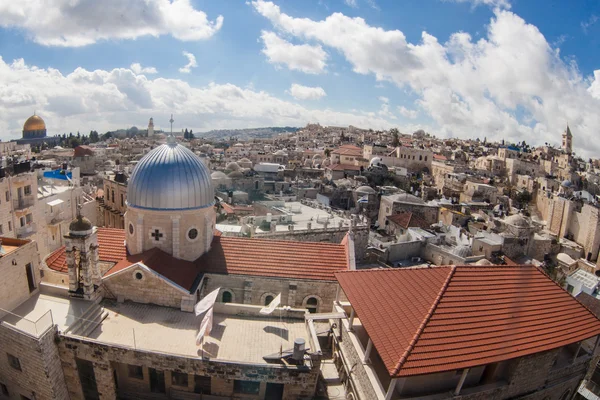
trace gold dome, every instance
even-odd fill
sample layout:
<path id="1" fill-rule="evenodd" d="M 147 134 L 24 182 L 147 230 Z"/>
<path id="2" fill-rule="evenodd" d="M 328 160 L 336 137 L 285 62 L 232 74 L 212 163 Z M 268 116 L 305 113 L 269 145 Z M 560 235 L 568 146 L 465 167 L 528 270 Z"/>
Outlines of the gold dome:
<path id="1" fill-rule="evenodd" d="M 46 128 L 45 122 L 44 122 L 42 118 L 36 115 L 33 115 L 27 119 L 23 127 L 23 131 L 30 131 L 45 130 Z"/>

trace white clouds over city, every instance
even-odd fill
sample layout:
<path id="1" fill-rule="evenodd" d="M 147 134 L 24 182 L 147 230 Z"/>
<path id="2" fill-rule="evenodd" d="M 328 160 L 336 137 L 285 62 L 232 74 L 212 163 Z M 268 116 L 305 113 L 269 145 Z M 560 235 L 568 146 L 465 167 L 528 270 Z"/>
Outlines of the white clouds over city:
<path id="1" fill-rule="evenodd" d="M 320 45 L 313 46 L 308 44 L 295 45 L 282 38 L 273 32 L 263 31 L 260 35 L 264 45 L 262 52 L 267 56 L 269 63 L 280 66 L 282 65 L 291 70 L 296 70 L 311 74 L 319 74 L 325 72 L 327 55 Z"/>
<path id="2" fill-rule="evenodd" d="M 179 71 L 182 73 L 190 73 L 192 69 L 197 67 L 197 62 L 195 57 L 193 54 L 186 51 L 181 52 L 188 60 L 187 64 L 180 68 L 179 67 Z"/>
<path id="3" fill-rule="evenodd" d="M 340 53 L 357 74 L 374 76 L 375 80 L 393 82 L 399 89 L 408 90 L 417 95 L 416 105 L 424 115 L 433 121 L 435 133 L 448 136 L 471 137 L 486 136 L 490 139 L 519 140 L 524 137 L 534 137 L 541 141 L 557 141 L 568 120 L 576 139 L 576 147 L 590 151 L 600 151 L 600 143 L 595 139 L 600 122 L 598 91 L 598 73 L 593 77 L 582 76 L 572 62 L 565 62 L 537 28 L 506 9 L 496 8 L 484 36 L 475 40 L 468 33 L 460 32 L 452 34 L 447 42 L 441 44 L 436 37 L 423 32 L 419 43 L 409 43 L 401 30 L 387 30 L 369 25 L 363 18 L 334 13 L 321 21 L 294 17 L 283 13 L 277 5 L 268 1 L 258 0 L 251 3 L 255 9 L 272 23 L 273 27 L 283 34 L 291 35 L 298 40 L 321 44 L 325 50 L 331 49 Z M 485 1 L 473 2 L 501 6 L 502 2 Z M 400 113 L 409 119 L 413 114 L 409 111 Z"/>
<path id="4" fill-rule="evenodd" d="M 290 95 L 297 99 L 304 100 L 317 100 L 321 98 L 326 96 L 326 93 L 323 88 L 319 87 L 311 87 L 300 85 L 295 83 L 291 85 L 291 86 L 288 92 Z"/>
<path id="5" fill-rule="evenodd" d="M 89 45 L 101 40 L 120 39 L 134 39 L 145 36 L 153 36 L 170 35 L 179 40 L 186 41 L 200 40 L 209 38 L 219 31 L 223 23 L 223 17 L 219 15 L 211 22 L 205 12 L 195 9 L 189 0 L 159 0 L 149 1 L 127 0 L 80 0 L 76 1 L 54 0 L 41 1 L 37 0 L 21 0 L 17 1 L 0 1 L 0 27 L 23 29 L 31 39 L 40 44 L 48 46 L 78 47 Z"/>

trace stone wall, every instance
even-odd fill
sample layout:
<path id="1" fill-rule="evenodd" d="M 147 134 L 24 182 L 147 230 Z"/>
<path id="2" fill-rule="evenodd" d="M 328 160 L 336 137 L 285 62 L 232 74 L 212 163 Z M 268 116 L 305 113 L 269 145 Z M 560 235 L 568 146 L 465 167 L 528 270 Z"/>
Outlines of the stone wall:
<path id="1" fill-rule="evenodd" d="M 115 297 L 118 301 L 130 300 L 139 303 L 147 304 L 147 303 L 160 305 L 177 308 L 181 307 L 182 298 L 187 298 L 190 296 L 189 292 L 177 288 L 160 277 L 155 272 L 139 267 L 132 267 L 111 276 L 104 278 L 102 282 L 108 287 L 107 297 Z M 138 280 L 136 274 L 141 273 L 142 278 Z"/>
<path id="2" fill-rule="evenodd" d="M 142 366 L 145 377 L 150 367 L 165 372 L 166 390 L 170 389 L 171 383 L 170 376 L 173 371 L 188 374 L 188 382 L 194 380 L 194 375 L 211 377 L 211 391 L 213 395 L 237 397 L 233 392 L 233 380 L 260 381 L 262 387 L 269 383 L 285 384 L 283 399 L 288 400 L 313 398 L 319 373 L 319 361 L 314 359 L 312 368 L 305 366 L 291 366 L 243 364 L 158 353 L 114 346 L 83 338 L 67 336 L 62 336 L 59 345 L 60 355 L 71 400 L 84 400 L 77 369 L 77 359 L 86 360 L 92 362 L 100 400 L 116 399 L 116 387 L 112 371 L 120 369 L 119 364 L 125 364 Z M 191 387 L 186 388 L 178 386 L 174 389 L 190 392 Z M 140 384 L 136 390 L 143 390 L 144 386 Z M 146 386 L 146 393 L 151 389 Z"/>
<path id="3" fill-rule="evenodd" d="M 22 395 L 28 398 L 39 400 L 68 399 L 67 389 L 55 340 L 57 332 L 55 327 L 48 329 L 38 337 L 26 334 L 6 325 L 2 324 L 0 328 L 0 382 L 7 386 L 11 398 L 18 399 Z M 20 370 L 13 368 L 8 362 L 7 352 L 19 359 Z"/>
<path id="4" fill-rule="evenodd" d="M 233 293 L 233 303 L 250 304 L 264 306 L 266 297 L 270 295 L 274 297 L 281 292 L 281 304 L 293 307 L 304 308 L 309 297 L 316 297 L 318 301 L 317 312 L 330 312 L 338 287 L 338 282 L 332 282 L 313 280 L 297 280 L 250 276 L 206 274 L 200 291 L 202 297 L 219 287 L 223 288 L 220 293 L 227 290 Z M 220 295 L 218 301 L 222 300 Z"/>
<path id="5" fill-rule="evenodd" d="M 127 247 L 131 254 L 138 254 L 156 247 L 178 258 L 190 261 L 194 261 L 208 250 L 212 241 L 215 224 L 216 215 L 213 207 L 176 212 L 154 211 L 129 207 L 125 217 L 125 224 Z M 190 230 L 195 229 L 195 236 L 190 236 Z"/>
<path id="6" fill-rule="evenodd" d="M 37 289 L 41 280 L 39 268 L 39 256 L 37 252 L 37 246 L 35 242 L 30 242 L 22 245 L 18 248 L 0 258 L 0 296 L 0 308 L 7 310 L 11 310 L 26 300 L 33 294 L 37 293 Z M 35 281 L 36 290 L 30 293 L 28 283 L 26 271 L 26 264 L 31 263 Z M 7 238 L 4 244 L 11 244 Z M 0 315 L 4 313 L 0 312 Z"/>

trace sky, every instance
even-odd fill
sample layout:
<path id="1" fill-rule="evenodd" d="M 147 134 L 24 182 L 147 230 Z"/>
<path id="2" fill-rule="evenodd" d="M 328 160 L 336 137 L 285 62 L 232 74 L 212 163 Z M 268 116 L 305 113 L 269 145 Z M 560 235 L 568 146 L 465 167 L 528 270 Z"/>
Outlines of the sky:
<path id="1" fill-rule="evenodd" d="M 196 132 L 214 129 L 274 126 L 303 126 L 309 123 L 379 129 L 397 128 L 406 134 L 421 129 L 439 137 L 482 138 L 539 145 L 547 142 L 558 145 L 568 122 L 574 137 L 574 152 L 585 157 L 600 157 L 600 3 L 596 0 L 233 0 L 223 1 L 201 0 L 0 0 L 0 140 L 20 138 L 23 122 L 35 112 L 45 120 L 49 135 L 146 126 L 152 116 L 157 128 L 168 129 L 171 112 L 175 129 L 189 128 Z"/>

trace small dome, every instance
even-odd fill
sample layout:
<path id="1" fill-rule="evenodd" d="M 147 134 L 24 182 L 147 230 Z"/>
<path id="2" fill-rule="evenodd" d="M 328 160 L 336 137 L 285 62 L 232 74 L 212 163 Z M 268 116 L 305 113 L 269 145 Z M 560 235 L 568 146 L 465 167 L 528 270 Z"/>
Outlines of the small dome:
<path id="1" fill-rule="evenodd" d="M 370 166 L 375 166 L 386 165 L 383 162 L 382 158 L 378 157 L 373 157 L 370 162 Z"/>
<path id="2" fill-rule="evenodd" d="M 240 165 L 236 162 L 231 162 L 226 165 L 226 170 L 229 171 L 238 171 L 241 169 Z"/>
<path id="3" fill-rule="evenodd" d="M 559 261 L 567 265 L 570 265 L 574 263 L 575 261 L 568 254 L 564 253 L 558 253 L 556 257 L 558 261 Z"/>
<path id="4" fill-rule="evenodd" d="M 33 115 L 27 119 L 23 127 L 24 132 L 25 131 L 30 131 L 45 130 L 46 126 L 44 120 L 40 117 L 36 115 Z"/>
<path id="5" fill-rule="evenodd" d="M 238 159 L 238 163 L 251 163 L 251 161 L 247 158 L 243 158 L 239 160 Z"/>
<path id="6" fill-rule="evenodd" d="M 484 266 L 493 265 L 489 260 L 485 259 L 482 259 L 478 261 L 474 264 Z"/>
<path id="7" fill-rule="evenodd" d="M 214 205 L 214 192 L 210 172 L 200 158 L 187 148 L 174 142 L 174 139 L 169 139 L 167 144 L 163 144 L 146 154 L 137 164 L 129 180 L 127 192 L 127 205 L 134 207 L 155 210 L 183 210 L 203 208 Z"/>
<path id="8" fill-rule="evenodd" d="M 453 254 L 462 258 L 464 258 L 468 257 L 472 255 L 472 250 L 470 246 L 466 245 L 459 245 L 454 248 L 452 252 Z"/>
<path id="9" fill-rule="evenodd" d="M 562 187 L 570 188 L 572 186 L 572 182 L 571 181 L 567 179 L 568 180 L 564 180 L 561 184 Z"/>
<path id="10" fill-rule="evenodd" d="M 274 151 L 273 155 L 280 156 L 287 156 L 287 153 L 286 152 L 282 150 L 279 150 L 275 152 Z"/>
<path id="11" fill-rule="evenodd" d="M 224 172 L 220 171 L 216 171 L 211 174 L 211 179 L 216 180 L 224 179 L 228 179 L 228 177 Z"/>
<path id="12" fill-rule="evenodd" d="M 93 229 L 93 225 L 90 220 L 80 215 L 79 215 L 70 223 L 69 228 L 70 233 L 76 235 L 87 235 Z"/>
<path id="13" fill-rule="evenodd" d="M 514 214 L 504 219 L 504 222 L 507 224 L 519 227 L 528 227 L 529 223 L 522 215 L 518 214 Z"/>
<path id="14" fill-rule="evenodd" d="M 240 171 L 233 171 L 228 174 L 228 178 L 236 179 L 239 178 L 243 178 L 244 176 L 244 174 Z"/>
<path id="15" fill-rule="evenodd" d="M 369 186 L 361 186 L 356 189 L 357 194 L 358 193 L 369 194 L 375 194 L 376 192 L 374 189 Z"/>

